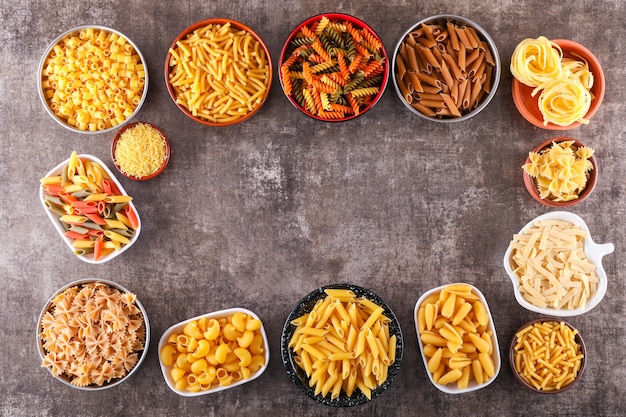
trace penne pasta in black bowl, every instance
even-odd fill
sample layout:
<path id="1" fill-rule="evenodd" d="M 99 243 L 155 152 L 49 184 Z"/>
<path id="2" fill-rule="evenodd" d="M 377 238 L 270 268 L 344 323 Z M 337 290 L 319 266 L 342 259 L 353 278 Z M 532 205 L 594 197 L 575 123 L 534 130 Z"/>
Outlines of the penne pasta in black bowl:
<path id="1" fill-rule="evenodd" d="M 335 284 L 319 288 L 302 298 L 287 318 L 283 329 L 281 341 L 281 357 L 288 375 L 295 385 L 314 400 L 326 405 L 336 407 L 350 407 L 366 403 L 383 393 L 392 383 L 400 368 L 403 354 L 403 338 L 399 322 L 390 307 L 378 296 L 365 288 L 348 284 Z"/>

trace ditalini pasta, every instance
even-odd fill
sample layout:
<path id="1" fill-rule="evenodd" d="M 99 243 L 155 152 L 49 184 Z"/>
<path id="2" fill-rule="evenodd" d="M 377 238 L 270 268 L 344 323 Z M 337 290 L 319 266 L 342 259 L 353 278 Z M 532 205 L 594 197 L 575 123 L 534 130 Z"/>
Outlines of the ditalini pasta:
<path id="1" fill-rule="evenodd" d="M 126 38 L 117 34 L 103 29 L 85 28 L 62 39 L 53 47 L 45 61 L 41 75 L 42 79 L 43 94 L 48 105 L 54 114 L 69 125 L 83 131 L 100 131 L 121 124 L 132 115 L 141 101 L 145 87 L 146 75 L 145 68 L 140 56 Z"/>
<path id="2" fill-rule="evenodd" d="M 67 378 L 71 384 L 82 387 L 103 385 L 126 375 L 134 368 L 140 357 L 140 352 L 144 350 L 146 332 L 145 321 L 140 308 L 136 305 L 136 296 L 131 293 L 123 292 L 104 283 L 98 282 L 82 284 L 69 288 L 54 298 L 42 316 L 39 335 L 44 354 L 42 366 L 48 368 L 53 375 Z"/>
<path id="3" fill-rule="evenodd" d="M 71 239 L 75 254 L 81 256 L 92 254 L 94 261 L 105 258 L 115 251 L 121 250 L 123 246 L 128 245 L 135 237 L 135 233 L 139 226 L 138 216 L 129 203 L 133 197 L 121 194 L 116 184 L 112 181 L 107 172 L 100 164 L 87 158 L 80 159 L 74 150 L 59 175 L 42 178 L 40 184 L 43 191 L 45 207 L 57 216 L 59 221 L 65 230 L 65 237 Z"/>
<path id="4" fill-rule="evenodd" d="M 477 107 L 485 95 L 490 93 L 494 81 L 496 64 L 489 46 L 470 25 L 462 25 L 449 21 L 444 24 L 424 24 L 407 35 L 400 45 L 399 52 L 396 58 L 396 82 L 404 100 L 419 112 L 429 117 L 442 118 L 455 118 L 463 116 Z"/>
<path id="5" fill-rule="evenodd" d="M 459 389 L 466 389 L 472 380 L 481 385 L 495 376 L 496 372 L 494 358 L 494 336 L 489 327 L 490 323 L 489 314 L 479 295 L 475 293 L 470 285 L 458 283 L 447 286 L 424 299 L 418 308 L 416 320 L 423 353 L 427 360 L 427 370 L 431 375 L 434 382 L 441 385 L 456 384 Z"/>
<path id="6" fill-rule="evenodd" d="M 390 319 L 384 315 L 382 307 L 365 298 L 357 298 L 352 290 L 336 289 L 325 289 L 326 296 L 317 302 L 310 312 L 293 320 L 291 324 L 296 327 L 288 345 L 294 354 L 294 361 L 307 374 L 309 387 L 315 387 L 315 394 L 336 399 L 342 391 L 350 398 L 357 389 L 370 400 L 372 390 L 386 381 L 389 366 L 394 363 L 397 343 L 396 335 L 390 335 L 389 326 Z"/>
<path id="7" fill-rule="evenodd" d="M 308 25 L 303 25 L 287 47 L 280 69 L 281 80 L 285 94 L 292 97 L 306 113 L 325 119 L 341 119 L 360 114 L 372 101 L 379 94 L 386 65 L 382 43 L 377 36 L 366 28 L 357 27 L 351 22 L 321 16 L 319 20 L 315 21 Z"/>
<path id="8" fill-rule="evenodd" d="M 169 49 L 169 65 L 170 69 L 168 81 L 176 95 L 176 102 L 185 108 L 194 116 L 216 123 L 231 123 L 247 115 L 262 103 L 271 81 L 270 64 L 261 43 L 248 31 L 236 28 L 229 23 L 223 24 L 209 24 L 195 30 L 177 43 L 175 47 Z"/>
<path id="9" fill-rule="evenodd" d="M 586 256 L 584 250 L 584 240 L 588 234 L 579 226 L 564 220 L 541 220 L 522 232 L 515 235 L 510 243 L 512 249 L 510 262 L 512 269 L 519 280 L 519 289 L 523 298 L 530 303 L 541 308 L 565 309 L 570 310 L 585 307 L 588 299 L 596 294 L 599 283 L 596 267 Z"/>
<path id="10" fill-rule="evenodd" d="M 528 175 L 532 177 L 539 192 L 540 198 L 560 202 L 575 200 L 585 188 L 589 177 L 589 172 L 594 168 L 590 159 L 594 153 L 594 149 L 587 147 L 577 147 L 574 141 L 565 141 L 563 142 L 553 142 L 551 146 L 545 148 L 538 153 L 529 151 L 529 162 L 524 164 L 522 168 Z"/>
<path id="11" fill-rule="evenodd" d="M 237 312 L 223 317 L 211 318 L 204 317 L 189 321 L 180 332 L 172 332 L 159 353 L 161 362 L 169 371 L 169 375 L 176 390 L 191 392 L 207 391 L 219 386 L 228 386 L 238 381 L 249 379 L 265 366 L 265 342 L 261 331 L 262 321 L 244 312 Z"/>
<path id="12" fill-rule="evenodd" d="M 533 97 L 539 93 L 538 105 L 544 119 L 543 124 L 552 123 L 559 126 L 568 126 L 577 121 L 586 125 L 589 121 L 584 118 L 590 108 L 593 97 L 591 91 L 594 80 L 588 64 L 583 58 L 577 59 L 563 58 L 563 53 L 559 45 L 545 37 L 541 36 L 536 39 L 524 39 L 518 44 L 512 54 L 510 68 L 513 76 L 521 83 L 534 88 L 531 94 Z"/>

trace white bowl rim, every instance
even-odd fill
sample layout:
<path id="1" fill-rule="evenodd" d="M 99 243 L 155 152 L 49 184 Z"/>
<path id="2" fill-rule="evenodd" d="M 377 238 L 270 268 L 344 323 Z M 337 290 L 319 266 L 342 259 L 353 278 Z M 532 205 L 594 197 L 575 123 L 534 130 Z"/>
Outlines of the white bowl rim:
<path id="1" fill-rule="evenodd" d="M 193 317 L 175 324 L 166 329 L 159 340 L 158 349 L 159 362 L 163 377 L 169 388 L 174 392 L 179 395 L 187 397 L 195 397 L 215 393 L 239 386 L 255 380 L 263 374 L 269 365 L 270 355 L 269 343 L 263 323 L 260 328 L 264 343 L 264 347 L 265 365 L 247 379 L 242 379 L 227 386 L 218 386 L 205 391 L 195 392 L 190 392 L 177 390 L 172 382 L 168 373 L 171 367 L 165 366 L 162 362 L 160 354 L 162 347 L 166 344 L 170 334 L 176 330 L 182 330 L 187 323 L 204 318 L 209 318 L 224 317 L 239 312 L 245 313 L 256 319 L 260 320 L 257 314 L 245 308 L 239 307 L 234 307 L 203 314 Z"/>
<path id="2" fill-rule="evenodd" d="M 422 294 L 415 305 L 414 312 L 414 319 L 420 355 L 424 364 L 425 371 L 433 385 L 441 391 L 448 394 L 459 394 L 471 392 L 485 387 L 491 384 L 497 377 L 501 368 L 501 357 L 497 335 L 494 321 L 486 299 L 482 292 L 471 283 L 455 283 L 445 284 L 429 290 Z M 489 317 L 489 328 L 492 332 L 493 350 L 494 355 L 491 357 L 494 359 L 495 371 L 494 376 L 482 384 L 478 384 L 473 380 L 466 389 L 460 389 L 455 386 L 449 386 L 438 384 L 434 381 L 432 376 L 428 369 L 428 362 L 423 351 L 423 344 L 420 338 L 417 317 L 418 311 L 420 306 L 427 297 L 453 284 L 460 284 L 469 285 L 472 289 L 479 297 L 482 302 Z"/>
<path id="3" fill-rule="evenodd" d="M 486 30 L 474 21 L 464 17 L 452 14 L 437 14 L 420 20 L 405 31 L 396 44 L 393 52 L 390 56 L 391 65 L 390 72 L 390 78 L 392 81 L 397 95 L 402 103 L 406 107 L 413 113 L 426 120 L 442 123 L 453 123 L 467 120 L 481 112 L 492 100 L 495 96 L 499 85 L 502 71 L 502 66 L 498 50 L 495 42 Z M 470 25 L 482 35 L 492 50 L 492 56 L 496 63 L 495 67 L 494 80 L 490 92 L 474 110 L 460 117 L 440 119 L 439 118 L 426 116 L 409 105 L 403 97 L 396 80 L 396 57 L 405 38 L 414 30 L 424 23 L 437 20 L 445 20 L 461 22 Z"/>
<path id="4" fill-rule="evenodd" d="M 568 211 L 552 211 L 536 217 L 526 224 L 517 234 L 521 234 L 525 230 L 533 225 L 536 221 L 557 219 L 569 221 L 580 227 L 587 232 L 587 237 L 583 240 L 584 251 L 587 257 L 596 267 L 596 272 L 599 278 L 599 285 L 596 294 L 587 301 L 585 308 L 580 308 L 569 310 L 565 309 L 541 308 L 530 303 L 523 298 L 519 290 L 519 281 L 517 276 L 511 268 L 510 261 L 512 250 L 510 244 L 505 253 L 503 263 L 506 271 L 512 283 L 516 300 L 524 308 L 533 312 L 555 317 L 570 317 L 580 315 L 589 311 L 599 304 L 606 293 L 608 284 L 608 279 L 602 264 L 602 257 L 615 251 L 613 243 L 597 244 L 593 241 L 587 224 L 580 216 Z"/>
<path id="5" fill-rule="evenodd" d="M 73 132 L 90 135 L 110 132 L 119 128 L 131 121 L 137 114 L 143 105 L 147 97 L 149 81 L 148 68 L 147 61 L 135 43 L 125 34 L 115 29 L 106 26 L 98 25 L 82 25 L 68 30 L 56 37 L 46 48 L 39 62 L 37 73 L 37 87 L 38 95 L 43 106 L 46 111 L 57 123 Z M 93 131 L 85 130 L 81 130 L 71 126 L 56 116 L 49 106 L 43 94 L 43 85 L 42 74 L 44 65 L 47 58 L 54 46 L 65 37 L 75 32 L 89 28 L 103 30 L 114 33 L 125 38 L 128 43 L 133 46 L 134 50 L 139 56 L 144 66 L 145 80 L 142 96 L 139 103 L 131 115 L 125 119 L 122 123 L 102 130 Z"/>
<path id="6" fill-rule="evenodd" d="M 133 237 L 128 244 L 123 246 L 120 250 L 116 251 L 101 259 L 97 260 L 93 260 L 93 254 L 83 255 L 75 255 L 80 259 L 88 263 L 95 264 L 101 264 L 111 260 L 120 255 L 131 247 L 138 239 L 141 229 L 141 220 L 138 212 L 132 200 L 129 204 L 136 214 L 138 226 Z M 44 209 L 53 225 L 63 240 L 73 253 L 72 240 L 64 236 L 65 231 L 56 215 L 45 207 L 45 192 L 40 185 L 39 192 L 40 200 Z M 122 195 L 128 195 L 122 185 L 111 171 L 101 159 L 89 154 L 77 154 L 78 158 L 82 159 L 86 158 L 100 164 L 118 188 Z M 47 173 L 45 177 L 56 175 L 69 161 L 69 157 Z"/>
<path id="7" fill-rule="evenodd" d="M 146 311 L 138 297 L 134 300 L 143 315 L 145 326 L 145 339 L 144 348 L 138 361 L 128 374 L 114 382 L 102 386 L 86 387 L 77 386 L 72 384 L 64 378 L 58 377 L 51 374 L 55 380 L 57 380 L 70 387 L 86 391 L 95 391 L 108 389 L 118 385 L 127 380 L 140 367 L 147 355 L 150 342 L 150 326 L 148 316 Z M 40 313 L 37 322 L 37 329 L 36 333 L 37 343 L 37 347 L 40 358 L 44 360 L 44 354 L 40 336 L 41 331 L 40 326 L 43 316 L 54 299 L 57 296 L 66 290 L 75 286 L 91 283 L 102 283 L 108 285 L 124 292 L 134 294 L 121 284 L 110 280 L 97 278 L 84 278 L 66 284 L 56 291 L 49 297 Z"/>

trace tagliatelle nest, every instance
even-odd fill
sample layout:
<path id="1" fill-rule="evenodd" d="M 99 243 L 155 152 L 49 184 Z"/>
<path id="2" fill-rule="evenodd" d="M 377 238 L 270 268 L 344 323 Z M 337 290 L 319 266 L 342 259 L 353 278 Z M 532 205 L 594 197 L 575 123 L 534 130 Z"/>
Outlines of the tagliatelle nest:
<path id="1" fill-rule="evenodd" d="M 589 177 L 589 172 L 594 168 L 590 160 L 594 153 L 593 149 L 585 146 L 577 147 L 574 141 L 553 142 L 551 147 L 546 147 L 538 153 L 533 151 L 529 152 L 529 161 L 521 167 L 527 174 L 533 178 L 541 199 L 549 199 L 556 202 L 564 202 L 576 199 L 585 188 Z"/>

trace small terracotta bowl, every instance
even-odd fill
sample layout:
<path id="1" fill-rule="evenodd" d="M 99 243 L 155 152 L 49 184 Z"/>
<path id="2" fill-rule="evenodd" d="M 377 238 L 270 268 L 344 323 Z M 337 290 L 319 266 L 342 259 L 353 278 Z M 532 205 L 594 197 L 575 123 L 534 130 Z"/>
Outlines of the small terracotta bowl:
<path id="1" fill-rule="evenodd" d="M 519 383 L 527 389 L 538 394 L 557 394 L 570 389 L 579 382 L 584 372 L 586 366 L 587 354 L 585 343 L 579 332 L 569 323 L 560 319 L 548 318 L 539 318 L 526 323 L 517 330 L 513 336 L 509 350 L 509 361 L 512 372 Z M 520 375 L 516 367 L 515 350 L 518 341 L 517 334 L 529 326 L 533 326 L 537 323 L 545 323 L 548 322 L 562 322 L 573 331 L 575 331 L 574 341 L 579 347 L 582 357 L 575 379 L 570 383 L 558 389 L 547 390 L 539 389 L 535 386 L 525 381 Z"/>
<path id="2" fill-rule="evenodd" d="M 525 172 L 523 173 L 524 177 L 524 183 L 531 196 L 537 201 L 549 207 L 560 208 L 567 208 L 582 202 L 583 201 L 588 198 L 595 188 L 598 178 L 598 169 L 595 157 L 593 156 L 589 159 L 593 166 L 593 169 L 588 172 L 589 176 L 585 187 L 576 199 L 564 202 L 557 202 L 547 198 L 541 198 L 534 179 Z M 558 136 L 546 140 L 533 149 L 533 152 L 538 153 L 545 148 L 551 146 L 553 142 L 559 143 L 566 141 L 574 141 L 576 147 L 581 147 L 585 146 L 581 141 L 567 136 Z M 525 163 L 530 162 L 530 158 L 527 156 Z"/>
<path id="3" fill-rule="evenodd" d="M 551 40 L 561 47 L 564 57 L 578 59 L 582 58 L 587 61 L 589 68 L 594 78 L 594 83 L 591 89 L 592 97 L 591 106 L 586 114 L 585 119 L 589 120 L 598 110 L 605 94 L 605 79 L 601 65 L 597 58 L 585 47 L 571 40 L 557 39 Z M 539 92 L 533 98 L 531 94 L 534 88 L 527 86 L 523 84 L 513 77 L 512 84 L 512 94 L 515 105 L 522 116 L 529 122 L 535 126 L 543 129 L 552 130 L 569 130 L 580 126 L 581 122 L 575 122 L 567 126 L 561 126 L 551 123 L 543 125 L 543 116 L 540 111 L 538 106 Z"/>
<path id="4" fill-rule="evenodd" d="M 167 137 L 161 129 L 151 123 L 145 122 L 135 122 L 125 126 L 118 131 L 114 137 L 111 147 L 111 156 L 114 164 L 118 171 L 124 176 L 130 179 L 138 181 L 145 181 L 156 177 L 162 173 L 168 165 L 170 158 L 171 149 L 169 141 Z M 164 142 L 165 148 L 165 157 L 160 167 L 148 175 L 142 176 L 135 176 L 130 174 L 123 170 L 116 159 L 115 152 L 116 154 L 116 147 L 123 133 L 129 129 L 136 127 L 136 126 L 140 124 L 148 125 L 159 133 Z"/>

